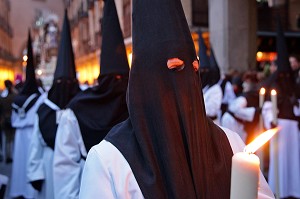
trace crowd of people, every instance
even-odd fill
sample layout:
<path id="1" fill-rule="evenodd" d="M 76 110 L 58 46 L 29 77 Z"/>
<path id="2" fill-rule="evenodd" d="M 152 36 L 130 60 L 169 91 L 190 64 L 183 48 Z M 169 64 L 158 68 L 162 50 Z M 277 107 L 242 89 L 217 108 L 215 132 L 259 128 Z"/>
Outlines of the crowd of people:
<path id="1" fill-rule="evenodd" d="M 127 58 L 125 46 L 114 0 L 106 0 L 101 24 L 102 40 L 100 63 L 100 72 L 96 86 L 81 90 L 77 79 L 68 18 L 65 13 L 53 83 L 49 91 L 44 91 L 36 80 L 31 37 L 29 31 L 27 47 L 28 56 L 25 81 L 19 87 L 7 79 L 0 98 L 0 116 L 1 132 L 6 141 L 2 150 L 2 158 L 8 163 L 12 163 L 12 171 L 9 181 L 8 195 L 12 198 L 60 199 L 75 198 L 201 198 L 213 199 L 222 198 L 230 198 L 231 160 L 233 154 L 239 152 L 262 131 L 279 126 L 277 149 L 272 141 L 269 148 L 264 147 L 264 166 L 260 175 L 258 198 L 274 198 L 274 193 L 280 193 L 279 198 L 300 198 L 300 135 L 299 131 L 300 105 L 300 58 L 296 55 L 288 55 L 284 38 L 279 21 L 277 33 L 277 60 L 272 62 L 268 70 L 261 71 L 233 72 L 222 76 L 212 46 L 209 51 L 199 31 L 199 52 L 197 56 L 180 0 L 133 0 L 132 32 L 133 52 L 133 61 L 130 71 Z M 270 95 L 270 89 L 276 89 L 278 100 L 278 114 L 274 116 Z M 278 158 L 279 191 L 276 191 L 275 162 Z M 263 87 L 266 91 L 264 103 L 259 103 L 259 90 Z"/>

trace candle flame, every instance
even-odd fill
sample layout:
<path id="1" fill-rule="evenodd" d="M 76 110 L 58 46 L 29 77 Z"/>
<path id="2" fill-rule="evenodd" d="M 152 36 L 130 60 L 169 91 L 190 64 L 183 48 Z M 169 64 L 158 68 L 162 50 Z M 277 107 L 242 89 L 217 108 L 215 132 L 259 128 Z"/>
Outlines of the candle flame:
<path id="1" fill-rule="evenodd" d="M 278 132 L 279 128 L 277 127 L 266 131 L 258 136 L 249 144 L 245 147 L 244 151 L 248 153 L 253 153 L 255 152 L 262 146 L 267 142 Z"/>
<path id="2" fill-rule="evenodd" d="M 264 90 L 266 89 L 262 87 L 260 90 L 260 94 L 263 95 L 265 95 L 266 90 Z"/>
<path id="3" fill-rule="evenodd" d="M 277 95 L 277 94 L 276 90 L 272 89 L 271 91 L 271 95 Z"/>

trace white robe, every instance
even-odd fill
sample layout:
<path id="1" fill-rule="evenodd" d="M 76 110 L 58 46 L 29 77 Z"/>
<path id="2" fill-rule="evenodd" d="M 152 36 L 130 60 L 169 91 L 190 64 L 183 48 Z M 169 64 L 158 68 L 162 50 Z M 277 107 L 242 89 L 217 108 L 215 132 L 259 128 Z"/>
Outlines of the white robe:
<path id="1" fill-rule="evenodd" d="M 269 177 L 269 182 L 270 186 L 275 194 L 276 189 L 276 185 L 275 164 L 275 157 L 277 156 L 279 165 L 278 163 L 279 189 L 280 197 L 282 198 L 290 196 L 300 198 L 300 134 L 297 121 L 290 120 L 286 119 L 282 119 L 278 118 L 278 126 L 280 127 L 280 131 L 275 135 L 278 139 L 278 155 L 276 155 L 274 140 L 273 138 L 270 142 L 270 154 Z M 265 126 L 268 130 L 270 128 L 270 124 L 273 120 L 272 103 L 268 101 L 264 103 L 262 112 L 264 119 Z"/>
<path id="2" fill-rule="evenodd" d="M 53 149 L 48 146 L 44 140 L 40 131 L 39 126 L 39 119 L 36 115 L 36 121 L 34 126 L 32 139 L 29 148 L 29 157 L 27 165 L 27 176 L 30 181 L 43 180 L 42 188 L 41 191 L 36 193 L 35 199 L 54 199 L 53 182 L 53 153 L 54 155 Z M 43 102 L 54 110 L 58 111 L 61 109 L 52 102 L 47 99 Z"/>
<path id="3" fill-rule="evenodd" d="M 36 102 L 27 112 L 25 118 L 20 118 L 18 114 L 14 110 L 12 113 L 12 126 L 16 128 L 15 137 L 14 150 L 12 167 L 12 171 L 10 183 L 10 196 L 15 197 L 23 195 L 26 198 L 34 198 L 35 191 L 31 185 L 28 181 L 26 173 L 27 168 L 26 168 L 28 157 L 28 150 L 30 141 L 32 137 L 33 130 L 33 126 L 35 121 L 35 115 L 38 108 L 43 101 L 45 97 L 43 94 Z"/>
<path id="4" fill-rule="evenodd" d="M 230 111 L 235 114 L 234 115 L 234 116 L 242 120 L 250 122 L 254 119 L 255 112 L 255 108 L 253 107 L 247 107 L 247 101 L 245 97 L 243 96 L 239 96 L 241 97 L 238 97 L 229 104 L 228 109 Z M 231 115 L 228 113 L 226 113 L 222 116 L 221 121 L 221 126 L 229 129 L 239 134 L 243 141 L 245 142 L 246 140 L 247 134 L 244 129 L 244 125 L 238 121 Z M 253 129 L 255 130 L 253 131 L 257 130 L 259 129 Z"/>
<path id="5" fill-rule="evenodd" d="M 54 188 L 55 194 L 55 199 L 61 199 L 70 198 L 74 199 L 79 197 L 79 193 L 81 178 L 83 167 L 85 162 L 82 157 L 86 157 L 87 153 L 85 147 L 81 134 L 80 128 L 76 117 L 73 111 L 67 108 L 63 113 L 61 117 L 57 131 L 54 154 L 53 167 Z"/>
<path id="6" fill-rule="evenodd" d="M 222 99 L 223 97 L 222 90 L 219 84 L 216 84 L 206 89 L 203 90 L 204 94 L 203 95 L 206 113 L 207 116 L 212 117 L 217 117 L 220 115 L 221 109 Z M 218 124 L 219 124 L 219 118 L 218 118 L 213 121 Z"/>
<path id="7" fill-rule="evenodd" d="M 79 198 L 82 199 L 101 198 L 110 199 L 139 199 L 144 198 L 129 164 L 119 150 L 109 142 L 104 140 L 92 148 L 89 153 L 85 164 L 82 179 Z M 243 151 L 244 144 L 237 134 L 227 129 L 222 129 L 225 131 L 234 153 Z M 272 193 L 262 174 L 260 174 L 260 186 L 258 192 L 258 198 L 261 199 L 274 198 Z"/>

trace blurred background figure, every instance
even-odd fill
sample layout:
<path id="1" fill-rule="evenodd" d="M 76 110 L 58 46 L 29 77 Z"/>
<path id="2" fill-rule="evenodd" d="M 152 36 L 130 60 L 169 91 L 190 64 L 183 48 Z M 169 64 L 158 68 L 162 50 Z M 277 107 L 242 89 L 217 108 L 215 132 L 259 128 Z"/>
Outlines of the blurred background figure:
<path id="1" fill-rule="evenodd" d="M 15 89 L 16 89 L 18 93 L 22 90 L 24 84 L 23 79 L 21 74 L 17 74 L 15 80 Z"/>
<path id="2" fill-rule="evenodd" d="M 28 157 L 28 150 L 30 141 L 32 137 L 32 133 L 33 129 L 35 114 L 39 106 L 43 100 L 43 96 L 40 94 L 35 76 L 35 69 L 30 32 L 29 30 L 28 35 L 27 47 L 28 57 L 26 68 L 26 79 L 24 85 L 19 94 L 15 97 L 12 105 L 13 109 L 11 118 L 12 126 L 16 128 L 15 137 L 12 170 L 10 183 L 10 195 L 12 198 L 19 197 L 30 198 L 34 198 L 34 190 L 28 181 L 26 174 L 26 168 Z"/>
<path id="3" fill-rule="evenodd" d="M 11 123 L 11 119 L 12 105 L 15 95 L 16 97 L 16 92 L 14 89 L 13 84 L 10 80 L 6 80 L 4 81 L 5 87 L 4 91 L 1 93 L 0 102 L 0 124 L 2 132 L 1 131 L 2 137 L 2 141 L 3 147 L 2 145 L 3 153 L 3 159 L 4 159 L 6 163 L 8 163 L 12 162 L 12 151 L 14 136 L 15 130 L 12 126 Z"/>

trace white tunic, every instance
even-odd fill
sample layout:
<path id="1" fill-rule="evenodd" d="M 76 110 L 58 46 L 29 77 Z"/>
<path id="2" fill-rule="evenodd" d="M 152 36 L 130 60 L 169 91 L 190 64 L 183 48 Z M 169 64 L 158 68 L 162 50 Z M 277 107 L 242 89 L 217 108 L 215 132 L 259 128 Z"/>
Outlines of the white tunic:
<path id="1" fill-rule="evenodd" d="M 255 112 L 255 108 L 253 107 L 247 107 L 247 101 L 245 97 L 244 96 L 240 96 L 231 102 L 228 107 L 228 110 L 235 114 L 234 115 L 234 116 L 242 120 L 250 122 L 254 119 Z M 244 142 L 245 142 L 247 135 L 247 134 L 244 129 L 244 125 L 238 121 L 231 115 L 228 113 L 226 113 L 222 116 L 221 121 L 221 126 L 229 129 L 233 131 L 238 133 Z"/>
<path id="2" fill-rule="evenodd" d="M 66 109 L 62 114 L 58 127 L 56 137 L 54 154 L 53 167 L 54 188 L 55 194 L 55 199 L 61 199 L 70 198 L 74 199 L 79 197 L 79 192 L 82 172 L 85 161 L 81 158 L 87 156 L 87 154 L 83 140 L 81 134 L 80 128 L 77 120 L 75 115 L 71 109 Z"/>
<path id="3" fill-rule="evenodd" d="M 53 149 L 48 146 L 44 140 L 40 131 L 39 126 L 39 119 L 36 115 L 36 121 L 34 126 L 32 139 L 29 148 L 29 156 L 27 166 L 27 176 L 30 181 L 43 180 L 43 183 L 41 191 L 36 193 L 35 199 L 54 199 L 53 182 Z M 47 99 L 43 102 L 54 110 L 60 110 L 60 108 L 52 102 Z"/>
<path id="4" fill-rule="evenodd" d="M 27 112 L 25 118 L 21 118 L 14 110 L 12 113 L 12 126 L 16 128 L 15 137 L 14 150 L 12 167 L 12 171 L 10 185 L 10 196 L 15 197 L 23 195 L 26 198 L 33 198 L 35 191 L 31 185 L 28 181 L 26 173 L 26 168 L 28 157 L 28 150 L 30 141 L 32 137 L 33 130 L 33 126 L 35 121 L 35 115 L 38 108 L 43 101 L 45 96 L 42 94 L 36 102 Z"/>
<path id="5" fill-rule="evenodd" d="M 212 117 L 218 117 L 221 110 L 222 99 L 223 97 L 222 90 L 220 86 L 221 85 L 216 84 L 206 89 L 203 90 L 205 91 L 203 95 L 205 107 L 206 113 L 207 116 Z M 219 119 L 215 119 L 214 122 L 218 124 L 219 123 Z"/>
<path id="6" fill-rule="evenodd" d="M 278 168 L 280 193 L 280 197 L 283 198 L 290 196 L 300 198 L 300 134 L 297 121 L 290 120 L 286 119 L 282 119 L 278 118 L 278 126 L 280 127 L 280 131 L 275 135 L 278 139 L 278 155 L 276 152 L 276 148 L 274 143 L 274 139 L 271 140 L 270 145 L 270 155 L 269 178 L 269 183 L 271 188 L 275 193 L 276 189 L 275 160 L 276 156 L 278 159 Z M 270 101 L 264 103 L 262 112 L 264 119 L 265 127 L 269 129 L 270 127 L 270 123 L 273 121 L 272 104 Z"/>
<path id="7" fill-rule="evenodd" d="M 87 159 L 84 169 L 82 179 L 79 198 L 82 199 L 100 198 L 111 199 L 140 199 L 144 198 L 142 193 L 131 169 L 130 166 L 124 157 L 116 147 L 109 142 L 104 140 L 92 148 L 89 153 Z M 223 129 L 226 133 L 234 153 L 242 151 L 244 147 L 244 144 L 237 134 L 227 129 Z M 261 199 L 274 198 L 274 197 L 265 180 L 262 174 L 260 174 L 260 186 L 258 192 L 258 198 Z"/>

